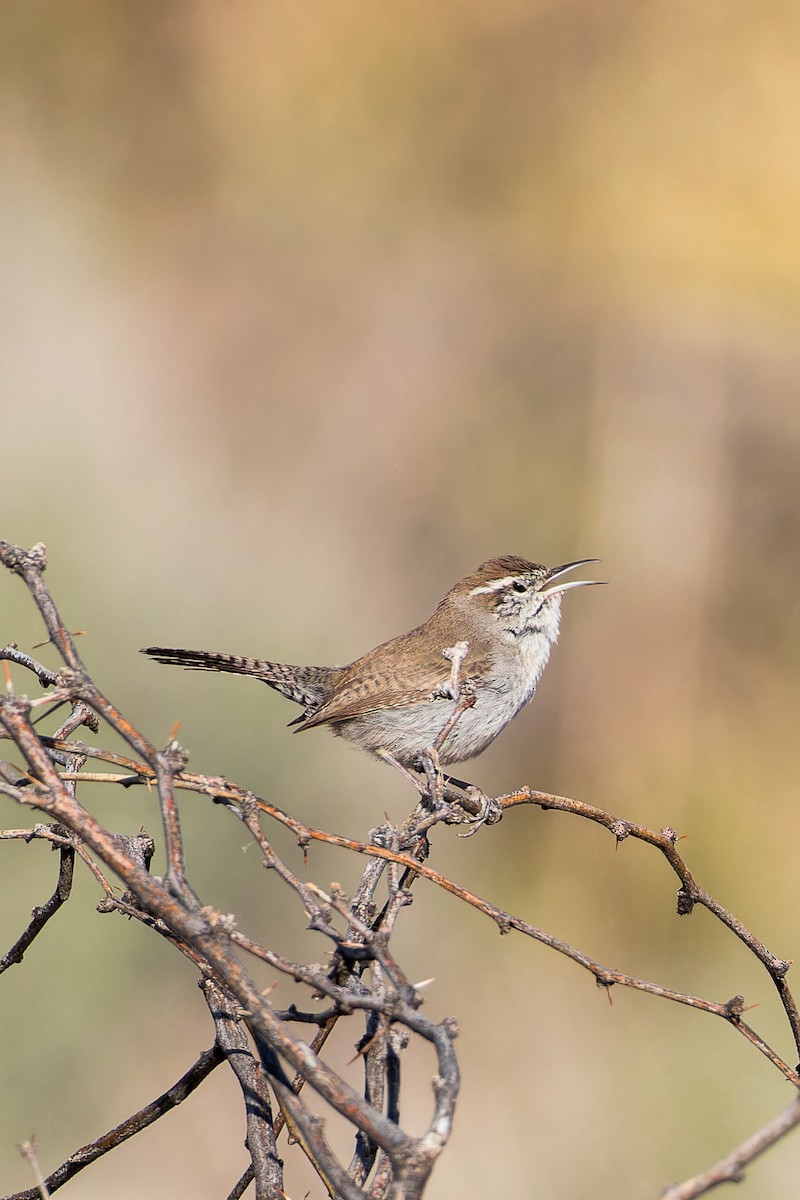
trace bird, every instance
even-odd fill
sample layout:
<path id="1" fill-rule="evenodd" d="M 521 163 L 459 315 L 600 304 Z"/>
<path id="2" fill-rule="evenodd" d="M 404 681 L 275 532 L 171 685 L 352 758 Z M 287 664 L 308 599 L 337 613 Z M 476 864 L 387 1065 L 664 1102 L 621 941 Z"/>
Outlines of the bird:
<path id="1" fill-rule="evenodd" d="M 294 665 L 227 653 L 157 646 L 143 648 L 141 653 L 161 663 L 197 670 L 255 677 L 303 709 L 291 724 L 297 733 L 323 726 L 367 753 L 391 763 L 405 774 L 428 769 L 432 751 L 438 770 L 479 756 L 532 698 L 559 633 L 562 596 L 569 590 L 603 583 L 599 580 L 563 580 L 566 573 L 601 560 L 584 558 L 551 568 L 511 554 L 488 559 L 447 591 L 430 617 L 418 626 L 383 643 L 345 666 Z"/>

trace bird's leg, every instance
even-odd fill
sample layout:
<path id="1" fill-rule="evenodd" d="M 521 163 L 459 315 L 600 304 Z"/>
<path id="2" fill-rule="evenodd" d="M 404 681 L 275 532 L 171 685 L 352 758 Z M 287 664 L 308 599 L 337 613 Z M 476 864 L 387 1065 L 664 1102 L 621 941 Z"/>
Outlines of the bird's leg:
<path id="1" fill-rule="evenodd" d="M 442 773 L 437 752 L 432 750 L 420 756 L 420 770 L 425 774 L 425 781 L 401 763 L 388 751 L 379 748 L 375 755 L 395 768 L 415 789 L 433 814 L 440 810 L 447 824 L 464 822 L 463 798 L 457 798 L 456 804 L 449 803 L 446 798 L 446 787 L 456 788 L 470 798 L 477 807 L 477 812 L 470 815 L 477 817 L 470 830 L 458 836 L 471 837 L 484 824 L 495 824 L 502 818 L 503 810 L 498 801 L 488 796 L 479 787 Z M 459 819 L 449 817 L 449 813 L 455 812 L 461 808 Z"/>
<path id="2" fill-rule="evenodd" d="M 376 756 L 396 769 L 418 792 L 423 802 L 427 801 L 432 810 L 443 806 L 444 788 L 444 779 L 439 762 L 438 753 L 434 748 L 419 756 L 419 770 L 424 776 L 424 781 L 413 771 L 407 767 L 385 748 L 375 750 Z"/>
<path id="3" fill-rule="evenodd" d="M 378 748 L 375 753 L 378 758 L 395 768 L 406 780 L 410 782 L 423 797 L 428 794 L 428 786 L 423 784 L 419 778 L 413 771 L 408 768 L 386 749 L 382 748 Z"/>
<path id="4" fill-rule="evenodd" d="M 459 806 L 448 803 L 444 798 L 444 782 L 446 777 L 442 774 L 438 758 L 438 753 L 429 751 L 419 757 L 419 769 L 424 775 L 424 781 L 416 774 L 397 759 L 387 750 L 381 748 L 376 751 L 376 756 L 395 768 L 405 779 L 411 783 L 420 795 L 420 808 L 427 811 L 434 820 L 442 819 L 449 824 L 460 823 L 463 819 L 463 811 Z"/>
<path id="5" fill-rule="evenodd" d="M 427 781 L 427 793 L 433 809 L 438 810 L 442 808 L 444 801 L 444 776 L 442 771 L 437 747 L 435 745 L 420 756 L 420 764 Z"/>

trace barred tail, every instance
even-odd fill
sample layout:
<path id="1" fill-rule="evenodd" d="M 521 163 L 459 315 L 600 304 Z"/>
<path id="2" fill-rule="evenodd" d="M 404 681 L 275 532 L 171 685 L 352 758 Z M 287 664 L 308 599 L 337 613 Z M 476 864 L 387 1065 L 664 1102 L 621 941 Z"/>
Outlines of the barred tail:
<path id="1" fill-rule="evenodd" d="M 139 651 L 163 664 L 180 666 L 186 669 L 224 672 L 254 677 L 266 683 L 287 698 L 303 706 L 305 710 L 303 719 L 317 710 L 327 698 L 337 677 L 342 673 L 342 667 L 298 666 L 224 653 L 176 648 L 148 647 Z"/>
<path id="2" fill-rule="evenodd" d="M 251 675 L 263 678 L 265 669 L 268 670 L 275 665 L 266 661 L 232 654 L 175 648 L 149 647 L 139 651 L 165 665 L 178 665 L 186 669 L 216 671 L 245 675 Z"/>

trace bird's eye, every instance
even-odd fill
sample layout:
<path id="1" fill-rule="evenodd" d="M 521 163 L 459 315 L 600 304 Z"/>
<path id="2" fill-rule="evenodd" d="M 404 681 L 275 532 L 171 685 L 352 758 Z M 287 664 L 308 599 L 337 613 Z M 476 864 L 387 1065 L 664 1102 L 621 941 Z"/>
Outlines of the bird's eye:
<path id="1" fill-rule="evenodd" d="M 518 593 L 522 593 L 528 590 L 525 584 L 518 580 L 515 580 L 512 585 L 513 590 Z"/>

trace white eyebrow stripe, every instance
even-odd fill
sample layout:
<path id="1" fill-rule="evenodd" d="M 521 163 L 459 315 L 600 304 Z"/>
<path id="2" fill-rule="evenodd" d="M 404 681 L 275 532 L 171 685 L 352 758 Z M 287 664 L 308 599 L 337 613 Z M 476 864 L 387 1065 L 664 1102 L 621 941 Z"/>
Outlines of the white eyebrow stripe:
<path id="1" fill-rule="evenodd" d="M 508 576 L 501 579 L 495 580 L 488 584 L 476 587 L 469 593 L 472 596 L 483 594 L 491 593 L 502 590 L 510 586 L 520 578 L 517 576 Z"/>

